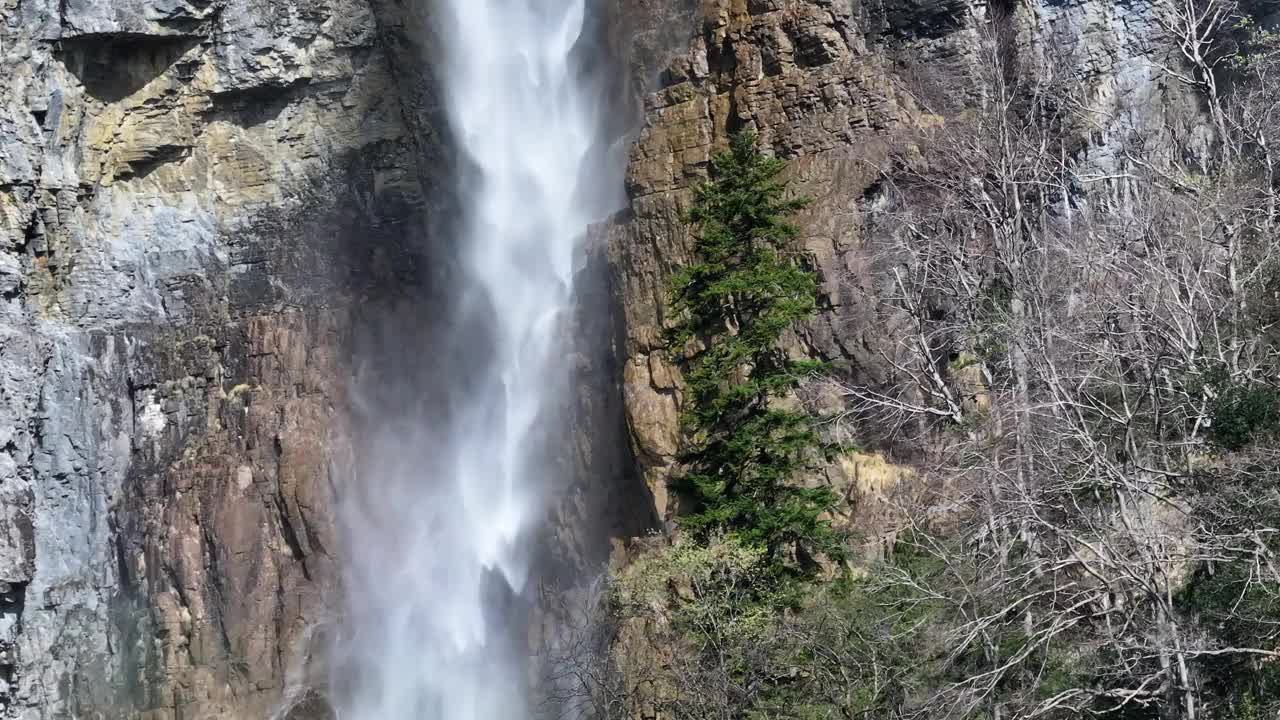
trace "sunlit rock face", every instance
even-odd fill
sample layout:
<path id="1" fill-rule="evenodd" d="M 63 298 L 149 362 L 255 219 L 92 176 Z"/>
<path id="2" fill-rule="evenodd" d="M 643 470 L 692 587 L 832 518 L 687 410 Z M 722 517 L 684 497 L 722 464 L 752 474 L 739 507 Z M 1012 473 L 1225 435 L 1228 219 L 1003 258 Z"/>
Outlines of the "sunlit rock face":
<path id="1" fill-rule="evenodd" d="M 368 370 L 389 371 L 412 349 L 413 371 L 398 371 L 404 399 L 442 401 L 431 389 L 468 387 L 427 373 L 464 309 L 504 322 L 511 335 L 526 318 L 494 312 L 512 283 L 484 274 L 487 261 L 459 243 L 489 234 L 462 224 L 542 218 L 537 231 L 559 243 L 550 255 L 510 257 L 511 272 L 544 268 L 554 303 L 510 305 L 561 329 L 541 341 L 564 345 L 532 370 L 511 365 L 528 348 L 508 343 L 504 359 L 523 383 L 548 392 L 541 370 L 566 379 L 554 411 L 595 431 L 567 435 L 547 465 L 608 468 L 597 476 L 567 471 L 525 511 L 504 505 L 511 532 L 498 534 L 477 568 L 516 548 L 506 568 L 515 582 L 522 563 L 559 583 L 600 565 L 609 549 L 598 533 L 628 536 L 643 525 L 602 515 L 630 467 L 614 383 L 612 344 L 569 342 L 568 336 L 612 337 L 600 243 L 584 244 L 585 224 L 619 203 L 622 159 L 619 122 L 595 118 L 569 135 L 551 136 L 537 128 L 509 142 L 537 143 L 543 165 L 611 157 L 613 172 L 502 213 L 463 211 L 457 177 L 475 177 L 480 145 L 467 149 L 458 119 L 438 100 L 440 79 L 439 5 L 426 3 L 77 0 L 11 3 L 0 8 L 0 43 L 10 74 L 0 96 L 0 717 L 325 718 L 360 678 L 331 658 L 350 599 L 392 592 L 381 556 L 370 559 L 371 585 L 343 587 L 369 556 L 348 551 L 335 504 L 345 484 L 368 475 L 371 427 L 395 414 L 369 411 Z M 603 55 L 604 14 L 594 2 L 575 41 L 571 21 L 562 30 L 557 59 L 593 77 L 576 79 L 604 94 L 611 67 L 586 59 Z M 564 94 L 534 90 L 532 110 L 570 112 Z M 475 439 L 468 462 L 485 464 L 512 448 L 491 450 Z M 509 33 L 503 42 L 540 51 L 546 38 Z M 565 318 L 570 289 L 597 311 Z M 388 324 L 403 330 L 390 353 L 378 340 Z M 457 282 L 465 275 L 482 301 L 468 306 Z M 457 605 L 482 620 L 472 586 Z M 523 178 L 509 177 L 509 194 L 524 195 Z M 523 154 L 509 143 L 493 161 Z M 481 411 L 469 419 L 472 429 L 490 420 Z M 469 371 L 496 360 L 482 353 Z M 463 508 L 442 504 L 440 518 Z"/>
<path id="2" fill-rule="evenodd" d="M 691 197 L 690 186 L 704 177 L 711 153 L 725 145 L 730 130 L 755 131 L 763 149 L 786 159 L 793 188 L 815 200 L 799 217 L 804 245 L 816 263 L 821 282 L 821 314 L 791 341 L 796 352 L 830 361 L 839 371 L 855 374 L 878 367 L 899 346 L 905 330 L 877 312 L 879 292 L 864 245 L 867 232 L 865 212 L 881 176 L 910 144 L 917 129 L 946 120 L 979 102 L 976 77 L 985 60 L 979 49 L 980 36 L 998 34 L 1019 73 L 1052 75 L 1079 86 L 1107 127 L 1093 137 L 1080 139 L 1080 152 L 1103 173 L 1116 171 L 1123 140 L 1136 130 L 1146 138 L 1148 151 L 1194 155 L 1204 149 L 1207 120 L 1184 86 L 1161 81 L 1158 64 L 1168 62 L 1177 50 L 1162 34 L 1160 1 L 1116 2 L 1108 0 L 1041 0 L 1033 2 L 977 2 L 973 0 L 888 0 L 881 2 L 810 0 L 709 0 L 702 2 L 623 0 L 624 15 L 639 31 L 632 34 L 637 76 L 644 82 L 642 130 L 631 149 L 627 177 L 631 212 L 611 229 L 612 286 L 622 309 L 625 337 L 619 357 L 627 420 L 640 473 L 654 498 L 656 514 L 670 519 L 675 509 L 667 489 L 678 443 L 681 379 L 662 352 L 663 311 L 673 270 L 688 260 L 688 231 L 680 218 Z M 853 481 L 841 467 L 830 467 L 824 480 L 844 490 Z"/>
<path id="3" fill-rule="evenodd" d="M 0 583 L 0 717 L 270 718 L 292 678 L 305 676 L 315 625 L 325 617 L 337 546 L 329 504 L 333 457 L 343 446 L 332 426 L 346 392 L 343 379 L 354 304 L 397 290 L 393 278 L 417 272 L 404 239 L 419 235 L 424 143 L 411 140 L 371 7 L 362 0 L 315 3 L 73 0 L 0 4 L 0 44 L 7 79 L 0 86 Z"/>
<path id="4" fill-rule="evenodd" d="M 400 473 L 371 461 L 388 424 L 421 417 L 452 418 L 458 395 L 510 370 L 576 378 L 545 408 L 562 415 L 575 431 L 539 464 L 557 469 L 530 501 L 494 502 L 495 517 L 469 516 L 461 491 L 446 493 L 429 513 L 466 529 L 492 520 L 507 529 L 460 553 L 486 571 L 468 579 L 458 602 L 488 597 L 489 611 L 460 605 L 469 627 L 500 614 L 507 650 L 556 636 L 555 595 L 604 561 L 609 539 L 626 539 L 673 511 L 665 485 L 676 449 L 681 379 L 659 351 L 666 283 L 689 249 L 679 212 L 729 128 L 754 128 L 767 148 L 788 159 L 797 188 L 817 198 L 801 223 L 824 282 L 824 312 L 794 340 L 798 350 L 857 368 L 871 365 L 896 338 L 876 308 L 863 242 L 863 201 L 908 128 L 948 114 L 915 99 L 921 78 L 961 82 L 976 62 L 974 38 L 993 21 L 977 0 L 603 0 L 585 5 L 583 32 L 566 59 L 562 35 L 520 33 L 492 18 L 469 18 L 487 50 L 545 52 L 616 81 L 590 90 L 611 97 L 614 116 L 590 120 L 590 149 L 536 125 L 502 128 L 514 113 L 470 111 L 485 124 L 467 126 L 457 93 L 496 81 L 510 96 L 515 72 L 464 62 L 457 55 L 472 36 L 440 33 L 442 0 L 0 0 L 0 355 L 0 718 L 326 718 L 353 711 L 365 680 L 334 655 L 344 611 L 363 600 L 377 608 L 406 587 L 388 574 L 406 558 L 388 534 L 379 555 L 353 553 L 335 501 L 355 478 Z M 1135 128 L 1174 152 L 1197 153 L 1203 121 L 1176 86 L 1160 83 L 1150 60 L 1164 58 L 1155 1 L 1042 0 L 998 4 L 1024 72 L 1037 72 L 1046 47 L 1068 48 L 1071 68 L 1112 123 L 1087 148 L 1099 168 L 1118 161 L 1117 142 Z M 568 181 L 561 163 L 603 162 L 628 129 L 627 207 L 580 239 L 605 199 L 569 222 L 559 202 L 528 188 Z M 468 306 L 488 329 L 469 381 L 443 383 L 431 370 L 461 363 L 442 359 Z M 501 227 L 549 224 L 576 230 L 543 233 L 565 244 L 512 257 L 467 255 Z M 491 457 L 413 445 L 413 470 L 502 461 L 517 434 L 481 412 L 469 427 L 495 422 Z M 502 191 L 532 206 L 509 211 L 468 206 L 501 164 L 519 160 L 528 178 Z M 558 326 L 563 347 L 531 350 L 533 365 L 512 367 L 517 326 L 526 321 Z M 521 101 L 522 120 L 573 107 L 563 83 Z M 524 302 L 525 271 L 555 280 L 548 304 Z M 379 372 L 402 401 L 368 403 Z M 547 23 L 568 18 L 569 0 L 548 0 Z M 514 592 L 525 567 L 551 584 Z M 629 69 L 583 59 L 593 42 L 595 57 L 626 56 Z M 573 187 L 611 188 L 603 170 Z M 515 407 L 490 400 L 477 405 L 503 415 Z M 540 159 L 513 145 L 537 141 Z M 561 325 L 572 285 L 572 322 Z M 466 278 L 476 295 L 456 292 Z"/>

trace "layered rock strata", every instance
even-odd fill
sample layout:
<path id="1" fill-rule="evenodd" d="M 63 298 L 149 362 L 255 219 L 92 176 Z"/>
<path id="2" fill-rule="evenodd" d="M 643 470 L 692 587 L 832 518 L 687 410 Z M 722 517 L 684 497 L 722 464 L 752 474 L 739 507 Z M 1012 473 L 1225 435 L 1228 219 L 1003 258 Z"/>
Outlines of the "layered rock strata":
<path id="1" fill-rule="evenodd" d="M 336 567 L 342 552 L 331 501 L 353 453 L 344 417 L 351 361 L 367 351 L 357 330 L 389 308 L 421 319 L 413 340 L 427 345 L 449 272 L 441 173 L 448 172 L 447 133 L 434 107 L 424 0 L 0 0 L 0 52 L 8 74 L 0 98 L 0 718 L 324 718 L 324 630 L 339 608 Z M 1084 87 L 1103 124 L 1081 151 L 1103 170 L 1122 167 L 1122 140 L 1136 130 L 1171 152 L 1195 154 L 1205 141 L 1201 111 L 1160 71 L 1175 52 L 1162 31 L 1160 0 L 619 0 L 611 40 L 629 47 L 642 106 L 628 173 L 629 208 L 593 244 L 586 276 L 609 264 L 609 285 L 583 284 L 584 307 L 617 309 L 583 316 L 579 372 L 577 465 L 599 471 L 572 484 L 551 510 L 556 531 L 545 564 L 568 577 L 603 560 L 602 536 L 632 536 L 675 510 L 666 488 L 679 442 L 680 377 L 660 351 L 667 283 L 690 249 L 681 214 L 712 153 L 734 128 L 754 129 L 765 147 L 788 160 L 795 188 L 817 200 L 801 219 L 806 247 L 823 279 L 823 313 L 793 339 L 795 350 L 864 373 L 895 343 L 892 321 L 879 315 L 877 280 L 865 247 L 868 203 L 877 182 L 920 127 L 964 111 L 964 102 L 932 103 L 930 86 L 963 93 L 980 64 L 979 38 L 998 29 L 1023 73 L 1056 66 Z M 633 453 L 595 431 L 617 427 L 624 415 Z M 861 483 L 857 460 L 827 480 Z M 629 486 L 633 465 L 647 488 Z"/>
<path id="2" fill-rule="evenodd" d="M 415 237 L 423 192 L 416 161 L 421 137 L 409 133 L 374 9 L 363 0 L 276 3 L 259 0 L 13 0 L 0 7 L 0 47 L 9 79 L 0 86 L 0 582 L 0 717 L 264 718 L 288 711 L 290 684 L 308 672 L 308 655 L 329 610 L 336 544 L 329 498 L 344 446 L 335 429 L 355 305 L 383 292 L 406 267 L 405 238 Z"/>
<path id="3" fill-rule="evenodd" d="M 681 217 L 691 198 L 690 186 L 705 177 L 711 154 L 726 145 L 730 131 L 751 130 L 765 150 L 788 160 L 792 188 L 815 201 L 799 218 L 805 248 L 821 278 L 821 314 L 791 341 L 795 352 L 831 362 L 838 372 L 852 378 L 872 371 L 902 340 L 894 317 L 882 315 L 876 298 L 884 290 L 867 247 L 867 211 L 884 176 L 919 143 L 920 130 L 959 117 L 982 101 L 981 78 L 991 41 L 1018 72 L 1050 75 L 1077 88 L 1100 123 L 1077 152 L 1104 173 L 1121 170 L 1125 138 L 1141 133 L 1150 152 L 1195 153 L 1207 142 L 1206 118 L 1189 91 L 1170 79 L 1163 68 L 1177 66 L 1177 48 L 1165 30 L 1170 5 L 1159 0 L 1034 0 L 1027 2 L 1008 0 L 706 0 L 696 9 L 672 0 L 656 10 L 652 3 L 635 0 L 626 4 L 637 18 L 635 57 L 644 64 L 638 72 L 651 82 L 644 97 L 643 128 L 631 152 L 628 176 L 631 211 L 612 228 L 612 273 L 625 328 L 622 356 L 624 403 L 639 470 L 653 495 L 658 516 L 670 519 L 676 510 L 667 489 L 679 444 L 680 377 L 663 353 L 664 311 L 673 270 L 689 260 L 689 235 Z M 823 480 L 855 493 L 863 466 L 874 468 L 882 460 L 871 455 L 832 467 Z M 687 39 L 666 65 L 656 60 L 654 37 L 677 31 L 683 23 Z"/>

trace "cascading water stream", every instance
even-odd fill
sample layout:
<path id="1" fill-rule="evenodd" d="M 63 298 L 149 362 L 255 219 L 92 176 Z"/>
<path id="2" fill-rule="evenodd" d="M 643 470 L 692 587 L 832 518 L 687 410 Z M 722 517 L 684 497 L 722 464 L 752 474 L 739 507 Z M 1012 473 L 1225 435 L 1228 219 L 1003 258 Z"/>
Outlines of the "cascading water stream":
<path id="1" fill-rule="evenodd" d="M 454 278 L 446 332 L 418 351 L 434 370 L 427 381 L 371 390 L 359 399 L 365 426 L 354 479 L 339 506 L 345 539 L 347 607 L 335 646 L 333 693 L 339 720 L 516 720 L 528 714 L 522 593 L 529 581 L 532 541 L 555 471 L 556 441 L 569 378 L 566 324 L 571 316 L 574 267 L 588 224 L 607 210 L 598 183 L 616 183 L 617 173 L 602 167 L 600 95 L 586 79 L 574 51 L 585 29 L 587 0 L 432 0 L 435 32 L 441 52 L 437 74 L 450 125 L 464 162 L 458 181 L 463 216 L 452 238 L 458 250 L 460 277 Z M 376 372 L 356 381 L 369 388 L 383 381 Z"/>

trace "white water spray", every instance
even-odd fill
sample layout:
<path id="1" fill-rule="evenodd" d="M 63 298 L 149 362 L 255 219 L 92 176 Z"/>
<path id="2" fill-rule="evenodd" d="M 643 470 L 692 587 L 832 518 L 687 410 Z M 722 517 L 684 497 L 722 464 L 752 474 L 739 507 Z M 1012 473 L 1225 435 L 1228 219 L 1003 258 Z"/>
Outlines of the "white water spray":
<path id="1" fill-rule="evenodd" d="M 364 430 L 356 478 L 342 499 L 340 514 L 345 536 L 347 608 L 336 646 L 332 686 L 339 720 L 517 720 L 528 715 L 522 593 L 530 579 L 532 540 L 554 472 L 555 438 L 562 425 L 571 351 L 565 330 L 571 311 L 574 265 L 588 225 L 617 190 L 596 187 L 617 182 L 617 173 L 605 171 L 599 146 L 601 102 L 575 61 L 573 51 L 584 30 L 586 0 L 432 0 L 436 34 L 443 51 L 437 74 L 452 132 L 465 161 L 458 187 L 464 215 L 453 237 L 460 259 L 446 332 L 407 352 L 435 370 L 423 382 L 366 375 L 357 384 L 399 383 L 389 401 L 385 386 L 363 399 Z"/>

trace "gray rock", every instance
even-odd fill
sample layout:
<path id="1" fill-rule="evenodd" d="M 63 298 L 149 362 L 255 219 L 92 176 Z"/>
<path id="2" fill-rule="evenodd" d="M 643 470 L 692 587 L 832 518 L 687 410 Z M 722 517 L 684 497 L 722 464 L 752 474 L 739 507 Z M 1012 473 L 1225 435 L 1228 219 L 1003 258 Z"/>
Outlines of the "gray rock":
<path id="1" fill-rule="evenodd" d="M 323 683 L 306 669 L 312 626 L 323 621 L 334 578 L 327 453 L 343 390 L 345 347 L 355 305 L 395 290 L 412 263 L 404 238 L 421 236 L 421 176 L 386 53 L 380 48 L 372 8 L 363 0 L 280 3 L 257 0 L 0 0 L 0 51 L 9 76 L 0 87 L 0 718 L 261 718 L 271 716 L 290 682 Z"/>

